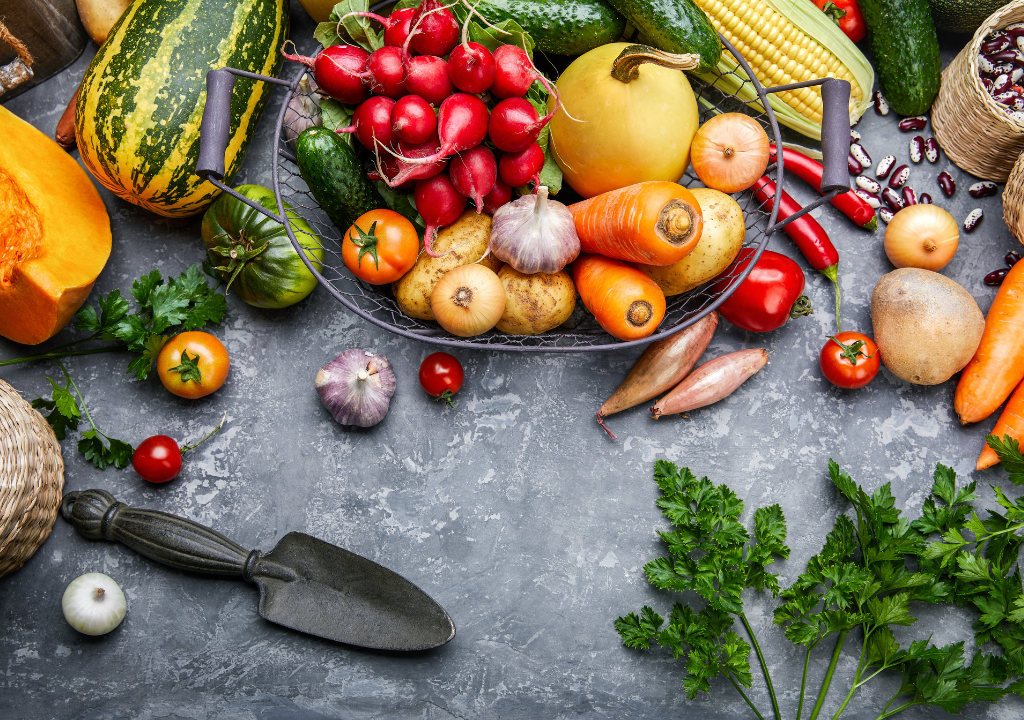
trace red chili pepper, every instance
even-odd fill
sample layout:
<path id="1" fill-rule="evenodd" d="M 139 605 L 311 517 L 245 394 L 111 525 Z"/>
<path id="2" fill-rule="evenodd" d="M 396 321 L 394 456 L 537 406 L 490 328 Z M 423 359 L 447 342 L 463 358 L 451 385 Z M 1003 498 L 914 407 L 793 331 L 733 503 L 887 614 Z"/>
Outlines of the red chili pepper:
<path id="1" fill-rule="evenodd" d="M 833 20 L 852 42 L 857 43 L 866 36 L 867 27 L 856 0 L 814 0 L 815 5 Z"/>
<path id="2" fill-rule="evenodd" d="M 875 210 L 861 197 L 851 190 L 832 199 L 830 203 L 858 225 L 871 231 L 877 230 L 878 225 Z M 784 169 L 787 174 L 791 173 L 810 185 L 815 189 L 820 192 L 823 169 L 821 163 L 795 150 L 788 148 L 783 148 Z M 773 161 L 776 151 L 776 144 L 770 143 L 770 150 Z"/>
<path id="3" fill-rule="evenodd" d="M 786 233 L 795 243 L 811 266 L 833 282 L 835 286 L 837 330 L 840 326 L 840 291 L 838 283 L 838 253 L 825 231 L 817 221 L 808 213 L 786 224 L 783 228 Z M 761 203 L 765 210 L 770 212 L 774 205 L 777 185 L 767 177 L 761 177 L 752 188 L 755 198 Z M 783 190 L 776 222 L 780 222 L 799 212 L 803 208 L 787 193 Z"/>

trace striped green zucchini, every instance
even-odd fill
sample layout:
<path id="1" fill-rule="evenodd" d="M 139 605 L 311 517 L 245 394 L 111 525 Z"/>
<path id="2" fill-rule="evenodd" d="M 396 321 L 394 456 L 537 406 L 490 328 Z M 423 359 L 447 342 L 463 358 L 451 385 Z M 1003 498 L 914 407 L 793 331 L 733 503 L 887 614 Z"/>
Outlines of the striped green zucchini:
<path id="1" fill-rule="evenodd" d="M 123 199 L 166 217 L 193 216 L 208 206 L 220 191 L 193 173 L 199 150 L 200 124 L 206 96 L 205 75 L 214 68 L 232 67 L 273 76 L 281 65 L 280 49 L 289 29 L 287 0 L 135 0 L 120 18 L 86 70 L 76 109 L 76 135 L 83 162 L 101 183 Z M 241 164 L 272 88 L 265 83 L 238 77 L 231 102 L 230 137 L 225 159 L 227 184 Z"/>

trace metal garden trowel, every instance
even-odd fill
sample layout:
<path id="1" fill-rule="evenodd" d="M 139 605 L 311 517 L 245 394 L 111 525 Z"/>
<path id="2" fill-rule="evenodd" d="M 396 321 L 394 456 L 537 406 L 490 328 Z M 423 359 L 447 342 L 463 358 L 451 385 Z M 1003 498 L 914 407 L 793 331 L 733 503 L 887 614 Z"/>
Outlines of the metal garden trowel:
<path id="1" fill-rule="evenodd" d="M 190 520 L 158 511 L 132 508 L 116 500 L 109 492 L 97 489 L 65 493 L 60 514 L 85 538 L 117 541 L 158 562 L 183 570 L 211 574 L 240 576 L 260 588 L 259 615 L 272 622 L 321 637 L 366 648 L 407 651 L 423 650 L 443 645 L 455 637 L 455 626 L 446 611 L 422 590 L 393 571 L 360 556 L 303 533 L 293 532 L 284 536 L 271 552 L 249 551 L 211 529 Z"/>

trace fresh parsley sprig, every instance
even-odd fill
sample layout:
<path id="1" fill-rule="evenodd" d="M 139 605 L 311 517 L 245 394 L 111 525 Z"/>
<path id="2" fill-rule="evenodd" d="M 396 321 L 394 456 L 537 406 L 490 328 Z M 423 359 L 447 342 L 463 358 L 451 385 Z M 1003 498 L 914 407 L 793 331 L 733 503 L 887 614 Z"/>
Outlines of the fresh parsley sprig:
<path id="1" fill-rule="evenodd" d="M 877 713 L 880 720 L 920 704 L 957 712 L 970 702 L 995 701 L 1008 693 L 1024 691 L 1024 681 L 1006 682 L 1024 675 L 1024 600 L 1015 560 L 1024 535 L 1024 500 L 1013 503 L 997 489 L 997 500 L 1007 512 L 981 522 L 968 504 L 976 499 L 974 482 L 958 489 L 954 470 L 939 465 L 921 516 L 912 521 L 900 514 L 888 483 L 868 494 L 832 461 L 829 466 L 830 481 L 851 504 L 855 516 L 839 515 L 820 552 L 808 561 L 806 571 L 782 591 L 777 578 L 765 569 L 776 558 L 788 557 L 786 521 L 778 505 L 755 510 L 753 536 L 740 521 L 744 503 L 728 488 L 660 459 L 654 471 L 662 495 L 657 503 L 674 528 L 659 533 L 670 554 L 644 566 L 650 584 L 661 589 L 697 592 L 706 603 L 699 611 L 679 601 L 673 606 L 668 624 L 650 606 L 617 619 L 615 626 L 627 647 L 646 649 L 654 642 L 672 650 L 676 658 L 685 660 L 684 688 L 690 698 L 710 690 L 710 681 L 723 674 L 760 720 L 765 718 L 744 691 L 754 683 L 749 660 L 751 648 L 757 656 L 776 720 L 783 720 L 776 693 L 757 640 L 743 610 L 743 590 L 767 591 L 783 600 L 773 616 L 788 640 L 804 648 L 805 661 L 795 719 L 804 717 L 808 669 L 813 651 L 826 640 L 834 642 L 831 658 L 808 720 L 817 720 L 834 680 L 842 648 L 851 637 L 860 639 L 860 656 L 847 692 L 832 720 L 838 719 L 862 687 L 887 670 L 901 674 L 900 688 Z M 978 651 L 968 665 L 962 642 L 936 647 L 926 637 L 901 647 L 891 628 L 916 624 L 912 602 L 971 604 L 981 613 L 974 629 L 979 646 L 992 639 L 1004 649 L 1001 657 Z M 998 449 L 1009 468 L 1024 466 L 1019 449 L 1007 439 Z M 733 630 L 734 618 L 741 620 L 747 641 Z M 976 542 L 974 554 L 963 548 Z M 929 542 L 937 533 L 943 540 Z"/>
<path id="2" fill-rule="evenodd" d="M 52 389 L 51 398 L 38 398 L 31 404 L 38 409 L 50 411 L 46 417 L 58 439 L 64 440 L 69 430 L 76 430 L 83 414 L 92 429 L 83 433 L 77 447 L 99 470 L 111 465 L 121 469 L 130 463 L 133 449 L 130 444 L 110 437 L 101 432 L 91 418 L 83 396 L 75 384 L 62 361 L 66 357 L 128 350 L 133 355 L 126 370 L 140 380 L 148 378 L 155 359 L 170 336 L 183 331 L 196 330 L 221 321 L 226 311 L 226 298 L 207 283 L 206 277 L 199 265 L 193 265 L 176 278 L 166 278 L 156 269 L 134 281 L 131 292 L 136 308 L 115 289 L 106 295 L 99 295 L 97 305 L 84 305 L 75 317 L 74 328 L 89 334 L 40 354 L 0 361 L 0 367 L 38 360 L 51 360 L 57 363 L 64 377 L 63 385 L 48 377 Z M 105 343 L 99 346 L 85 347 L 95 343 Z"/>

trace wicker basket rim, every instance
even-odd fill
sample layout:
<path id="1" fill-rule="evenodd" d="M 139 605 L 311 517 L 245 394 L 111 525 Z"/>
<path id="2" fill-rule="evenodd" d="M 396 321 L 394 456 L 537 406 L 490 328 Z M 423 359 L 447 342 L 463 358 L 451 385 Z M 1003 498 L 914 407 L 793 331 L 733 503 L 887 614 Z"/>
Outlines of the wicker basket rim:
<path id="1" fill-rule="evenodd" d="M 981 45 L 985 37 L 993 30 L 1001 29 L 1007 25 L 1024 20 L 1004 20 L 1006 16 L 1024 8 L 1024 0 L 1014 0 L 996 11 L 985 20 L 975 33 L 970 43 L 962 52 L 968 52 L 968 71 L 972 89 L 983 98 L 983 105 L 990 114 L 997 117 L 1020 133 L 1024 133 L 1024 122 L 1018 120 L 1007 114 L 985 89 L 982 84 L 978 69 L 978 59 Z"/>

